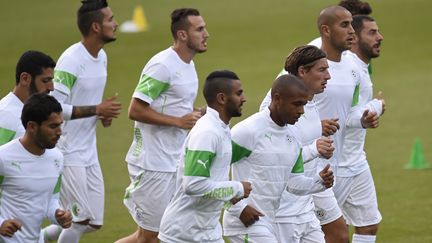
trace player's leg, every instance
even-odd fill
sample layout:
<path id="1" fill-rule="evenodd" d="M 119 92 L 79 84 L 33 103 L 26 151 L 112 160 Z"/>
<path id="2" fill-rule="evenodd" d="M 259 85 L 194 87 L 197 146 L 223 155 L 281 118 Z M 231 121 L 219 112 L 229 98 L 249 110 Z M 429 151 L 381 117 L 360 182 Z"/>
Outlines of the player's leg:
<path id="1" fill-rule="evenodd" d="M 86 230 L 85 233 L 93 232 L 98 230 L 102 228 L 104 217 L 104 202 L 105 196 L 104 181 L 102 171 L 100 167 L 99 163 L 89 167 L 87 167 L 88 195 L 89 207 L 91 210 L 93 217 L 90 221 Z"/>
<path id="2" fill-rule="evenodd" d="M 315 206 L 315 213 L 320 222 L 323 231 L 325 235 L 325 239 L 327 243 L 347 243 L 349 240 L 348 232 L 348 228 L 342 214 L 335 197 L 332 189 L 330 188 L 324 191 L 313 195 Z"/>
<path id="3" fill-rule="evenodd" d="M 352 189 L 346 201 L 342 206 L 342 210 L 349 225 L 353 225 L 355 227 L 355 231 L 352 242 L 355 243 L 371 243 L 375 242 L 379 224 L 382 218 L 378 208 L 378 206 L 375 187 L 370 169 L 368 169 L 353 178 Z"/>
<path id="4" fill-rule="evenodd" d="M 79 242 L 80 236 L 86 232 L 90 219 L 93 219 L 93 215 L 89 206 L 88 197 L 88 188 L 87 184 L 88 182 L 87 167 L 73 166 L 65 166 L 63 171 L 62 182 L 62 187 L 60 195 L 60 202 L 63 208 L 71 211 L 73 219 L 73 222 L 71 227 L 62 231 L 59 237 L 58 243 L 72 243 Z"/>
<path id="5" fill-rule="evenodd" d="M 131 239 L 136 240 L 133 242 L 144 242 L 148 243 L 159 242 L 157 237 L 159 230 L 160 222 L 163 214 L 174 193 L 175 187 L 175 172 L 160 172 L 154 171 L 142 170 L 133 180 L 130 186 L 126 190 L 124 202 L 134 220 L 139 227 L 137 232 L 129 236 L 119 240 L 116 242 L 121 243 L 130 242 Z"/>
<path id="6" fill-rule="evenodd" d="M 305 228 L 303 231 L 303 235 L 301 239 L 301 243 L 325 243 L 324 233 L 321 228 L 319 220 L 315 218 L 312 222 L 305 223 Z"/>
<path id="7" fill-rule="evenodd" d="M 264 243 L 262 242 L 269 243 L 277 243 L 282 241 L 278 241 L 275 230 L 277 230 L 272 227 L 259 226 L 261 227 L 256 227 L 256 230 L 252 232 L 245 234 L 240 234 L 236 235 L 228 236 L 227 237 L 230 243 Z"/>
<path id="8" fill-rule="evenodd" d="M 275 224 L 275 229 L 278 242 L 300 243 L 302 228 L 302 224 L 286 223 L 279 223 Z"/>

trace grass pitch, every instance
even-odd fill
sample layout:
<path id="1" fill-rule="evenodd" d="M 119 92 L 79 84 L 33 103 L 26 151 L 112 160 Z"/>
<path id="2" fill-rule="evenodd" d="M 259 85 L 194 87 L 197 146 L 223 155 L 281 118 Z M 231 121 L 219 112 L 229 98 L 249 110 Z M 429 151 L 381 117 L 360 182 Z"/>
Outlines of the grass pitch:
<path id="1" fill-rule="evenodd" d="M 201 82 L 214 69 L 231 69 L 240 76 L 247 96 L 243 118 L 255 112 L 277 73 L 281 70 L 284 59 L 295 46 L 307 43 L 318 35 L 315 20 L 321 9 L 339 1 L 289 0 L 277 0 L 199 1 L 195 0 L 173 1 L 162 0 L 156 1 L 111 1 L 110 5 L 119 24 L 131 18 L 133 8 L 140 3 L 143 7 L 150 27 L 149 31 L 135 34 L 118 33 L 118 40 L 105 47 L 108 57 L 108 81 L 105 92 L 105 97 L 118 93 L 123 106 L 123 112 L 110 129 L 98 128 L 99 155 L 106 183 L 106 203 L 105 224 L 101 231 L 84 236 L 81 242 L 112 242 L 134 231 L 136 227 L 122 203 L 123 192 L 129 181 L 124 157 L 132 140 L 133 124 L 127 117 L 127 108 L 141 70 L 150 57 L 171 45 L 172 41 L 169 30 L 169 13 L 176 7 L 197 7 L 204 17 L 210 34 L 208 51 L 195 57 L 196 68 Z M 381 57 L 373 61 L 374 91 L 382 90 L 387 101 L 387 109 L 379 128 L 368 133 L 366 149 L 376 184 L 380 209 L 383 217 L 376 242 L 401 243 L 432 242 L 432 218 L 431 170 L 407 170 L 403 168 L 409 159 L 412 143 L 417 136 L 422 140 L 426 158 L 432 161 L 431 145 L 432 102 L 429 94 L 432 87 L 430 29 L 428 24 L 432 2 L 425 0 L 393 0 L 371 1 L 374 16 L 385 38 Z M 13 88 L 15 67 L 18 58 L 25 50 L 34 49 L 43 51 L 57 59 L 66 48 L 81 39 L 74 19 L 80 1 L 20 0 L 20 1 L 0 1 L 0 21 L 3 25 L 0 40 L 0 97 L 4 96 Z M 205 105 L 200 89 L 196 106 Z"/>

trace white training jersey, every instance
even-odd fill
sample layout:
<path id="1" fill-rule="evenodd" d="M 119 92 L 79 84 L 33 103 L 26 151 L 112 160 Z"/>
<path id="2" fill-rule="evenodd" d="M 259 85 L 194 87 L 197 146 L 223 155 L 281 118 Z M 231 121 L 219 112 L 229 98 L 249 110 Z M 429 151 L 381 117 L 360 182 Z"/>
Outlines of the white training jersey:
<path id="1" fill-rule="evenodd" d="M 54 90 L 51 94 L 61 103 L 65 119 L 61 137 L 57 145 L 64 155 L 65 163 L 66 166 L 90 166 L 94 164 L 99 163 L 98 158 L 96 140 L 96 132 L 97 116 L 70 120 L 73 106 L 94 106 L 100 104 L 102 100 L 107 77 L 107 57 L 105 51 L 101 48 L 96 59 L 87 50 L 83 44 L 80 42 L 73 45 L 63 52 L 58 61 L 54 71 Z"/>
<path id="2" fill-rule="evenodd" d="M 302 154 L 304 165 L 305 175 L 311 177 L 324 168 L 325 164 L 320 164 L 323 162 L 327 162 L 325 160 L 319 161 L 315 159 L 320 156 L 316 146 L 316 140 L 321 137 L 322 132 L 321 121 L 318 111 L 313 101 L 309 101 L 304 107 L 304 113 L 294 125 L 299 130 L 299 137 L 302 147 Z M 281 199 L 279 208 L 276 214 L 276 223 L 296 223 L 298 224 L 308 222 L 316 218 L 313 209 L 314 209 L 313 198 L 311 195 L 299 196 L 284 191 Z M 263 100 L 260 106 L 260 110 L 267 109 L 271 102 L 271 89 L 270 89 Z M 283 70 L 277 75 L 279 76 L 289 73 L 285 70 Z"/>
<path id="3" fill-rule="evenodd" d="M 21 119 L 21 115 L 24 103 L 13 93 L 11 92 L 0 100 L 0 146 L 14 139 L 22 136 L 25 132 L 24 126 L 22 124 Z"/>
<path id="4" fill-rule="evenodd" d="M 225 211 L 223 219 L 224 235 L 229 236 L 250 233 L 260 233 L 263 227 L 272 227 L 282 194 L 285 190 L 298 195 L 305 195 L 325 190 L 319 175 L 314 175 L 313 178 L 305 177 L 302 157 L 301 152 L 301 146 L 297 139 L 298 134 L 295 127 L 290 125 L 280 126 L 275 123 L 270 116 L 270 110 L 266 109 L 253 115 L 234 126 L 232 130 L 233 152 L 232 179 L 238 181 L 250 181 L 253 189 L 248 198 L 243 199 Z M 245 227 L 239 218 L 242 212 L 247 205 L 251 206 L 265 215 L 262 217 L 251 226 Z"/>
<path id="5" fill-rule="evenodd" d="M 222 235 L 222 231 L 219 220 L 224 204 L 233 198 L 240 198 L 244 195 L 242 183 L 235 181 L 229 181 L 229 172 L 232 155 L 232 149 L 230 131 L 229 126 L 220 119 L 217 111 L 208 107 L 205 115 L 199 119 L 188 135 L 177 174 L 177 181 L 176 192 L 173 198 L 169 204 L 162 218 L 159 233 L 159 239 L 165 242 L 176 242 L 180 243 L 201 242 L 223 242 Z"/>
<path id="6" fill-rule="evenodd" d="M 308 44 L 308 45 L 312 45 L 317 47 L 320 48 L 321 48 L 322 44 L 322 40 L 321 37 L 318 37 L 316 38 L 309 43 Z"/>
<path id="7" fill-rule="evenodd" d="M 193 111 L 193 105 L 197 94 L 198 86 L 198 79 L 193 61 L 186 64 L 170 46 L 169 48 L 155 55 L 146 65 L 143 70 L 138 84 L 133 95 L 133 97 L 148 103 L 153 110 L 170 116 L 181 117 Z M 170 172 L 175 172 L 184 141 L 187 134 L 187 130 L 172 126 L 168 126 L 154 125 L 135 121 L 134 138 L 126 157 L 126 161 L 129 163 L 147 170 Z"/>
<path id="8" fill-rule="evenodd" d="M 26 150 L 18 139 L 16 139 L 0 147 L 0 186 L 1 190 L 0 201 L 0 226 L 6 219 L 18 219 L 22 224 L 22 228 L 14 234 L 12 238 L 0 236 L 0 242 L 38 242 L 42 222 L 44 218 L 48 217 L 52 222 L 57 224 L 55 217 L 55 211 L 59 208 L 59 195 L 61 183 L 61 175 L 63 168 L 63 157 L 60 151 L 55 148 L 45 150 L 44 154 L 39 156 L 32 154 Z"/>
<path id="9" fill-rule="evenodd" d="M 346 123 L 349 118 L 351 121 L 353 127 L 361 127 L 360 116 L 358 109 L 359 91 L 359 86 L 361 78 L 355 63 L 345 55 L 341 55 L 341 62 L 336 62 L 328 60 L 329 68 L 328 70 L 331 77 L 327 82 L 324 92 L 319 94 L 315 95 L 313 99 L 319 112 L 321 120 L 325 120 L 337 118 L 340 128 L 335 134 L 331 136 L 333 140 L 335 148 L 332 158 L 327 161 L 321 162 L 323 164 L 327 162 L 330 163 L 335 174 L 338 175 L 337 166 L 341 159 L 341 154 L 346 127 Z"/>
<path id="10" fill-rule="evenodd" d="M 313 101 L 309 101 L 304 108 L 304 113 L 300 118 L 298 122 L 294 125 L 299 131 L 302 148 L 304 161 L 311 160 L 304 164 L 305 175 L 311 177 L 315 175 L 324 168 L 326 164 L 318 164 L 318 162 L 325 162 L 325 160 L 318 160 L 315 158 L 320 157 L 316 147 L 316 140 L 320 138 L 322 133 L 321 122 L 318 111 Z M 314 211 L 313 195 L 298 196 L 285 191 L 282 196 L 279 208 L 276 215 L 276 223 L 291 223 L 300 224 L 312 221 L 316 218 Z"/>
<path id="11" fill-rule="evenodd" d="M 345 134 L 343 147 L 341 160 L 339 161 L 338 176 L 347 177 L 354 176 L 369 168 L 366 158 L 366 154 L 364 150 L 364 146 L 366 134 L 366 129 L 351 127 L 347 127 Z M 373 92 L 372 85 L 373 87 L 368 68 L 368 64 L 364 63 L 356 54 L 348 50 L 346 56 L 352 60 L 358 66 L 361 77 L 359 106 L 363 106 L 371 111 L 375 111 L 379 116 L 382 112 L 382 102 L 373 98 Z"/>

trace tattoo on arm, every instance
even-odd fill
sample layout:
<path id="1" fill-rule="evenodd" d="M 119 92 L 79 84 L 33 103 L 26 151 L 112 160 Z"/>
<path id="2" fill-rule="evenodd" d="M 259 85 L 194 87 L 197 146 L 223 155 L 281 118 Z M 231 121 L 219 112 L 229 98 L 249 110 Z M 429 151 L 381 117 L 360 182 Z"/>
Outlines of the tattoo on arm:
<path id="1" fill-rule="evenodd" d="M 88 117 L 96 115 L 96 106 L 74 106 L 73 109 L 71 119 L 75 119 Z"/>

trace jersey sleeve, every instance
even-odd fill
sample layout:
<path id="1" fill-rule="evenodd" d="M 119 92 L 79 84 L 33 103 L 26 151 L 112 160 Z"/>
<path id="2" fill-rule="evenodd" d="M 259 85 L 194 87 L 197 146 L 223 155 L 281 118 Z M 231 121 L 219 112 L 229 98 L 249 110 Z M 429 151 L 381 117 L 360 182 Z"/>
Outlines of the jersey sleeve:
<path id="1" fill-rule="evenodd" d="M 304 165 L 302 157 L 302 148 L 298 155 L 295 165 L 293 166 L 292 170 L 288 179 L 287 190 L 289 192 L 296 195 L 306 195 L 322 191 L 326 189 L 322 182 L 321 178 L 317 174 L 312 178 L 304 175 Z"/>
<path id="2" fill-rule="evenodd" d="M 47 218 L 53 223 L 58 224 L 55 215 L 56 210 L 60 208 L 59 199 L 60 192 L 61 186 L 61 181 L 62 175 L 59 175 L 51 197 L 48 204 L 47 211 Z"/>
<path id="3" fill-rule="evenodd" d="M 160 63 L 155 63 L 147 69 L 143 71 L 141 75 L 137 86 L 134 92 L 133 97 L 141 100 L 149 104 L 150 104 L 158 97 L 169 88 L 170 84 L 171 76 L 169 69 L 164 65 Z"/>
<path id="4" fill-rule="evenodd" d="M 309 162 L 314 159 L 320 156 L 320 155 L 317 149 L 317 145 L 316 144 L 318 139 L 316 139 L 310 144 L 306 145 L 302 147 L 302 155 L 303 163 L 305 163 Z"/>
<path id="5" fill-rule="evenodd" d="M 240 198 L 243 194 L 243 187 L 240 182 L 232 181 L 215 181 L 210 178 L 210 170 L 217 155 L 217 147 L 219 143 L 217 136 L 211 132 L 201 132 L 203 133 L 192 134 L 188 141 L 185 156 L 183 180 L 182 187 L 187 195 L 195 197 L 201 197 L 206 199 L 215 200 L 227 201 L 233 198 Z"/>
<path id="6" fill-rule="evenodd" d="M 249 157 L 252 152 L 255 143 L 254 134 L 245 123 L 239 123 L 233 127 L 231 131 L 232 145 L 232 158 L 231 162 L 234 163 L 238 162 L 248 157 Z"/>
<path id="7" fill-rule="evenodd" d="M 71 58 L 62 58 L 57 64 L 54 73 L 54 80 L 53 78 L 54 86 L 54 91 L 50 93 L 58 100 L 62 107 L 64 119 L 70 120 L 72 115 L 73 105 L 68 103 L 68 99 L 71 94 L 71 91 L 75 84 L 79 76 L 79 65 Z"/>
<path id="8" fill-rule="evenodd" d="M 271 100 L 271 88 L 267 93 L 262 102 L 261 103 L 260 108 L 259 106 L 259 111 L 261 111 L 265 109 L 268 109 L 269 104 L 270 106 Z"/>
<path id="9" fill-rule="evenodd" d="M 9 113 L 10 112 L 4 112 L 1 114 L 2 118 L 0 120 L 0 145 L 2 145 L 22 135 L 23 135 L 24 131 L 23 129 L 24 129 L 21 123 L 21 121 L 18 125 L 17 122 L 14 118 L 16 117 L 14 115 Z M 20 130 L 18 126 L 22 127 Z"/>

